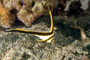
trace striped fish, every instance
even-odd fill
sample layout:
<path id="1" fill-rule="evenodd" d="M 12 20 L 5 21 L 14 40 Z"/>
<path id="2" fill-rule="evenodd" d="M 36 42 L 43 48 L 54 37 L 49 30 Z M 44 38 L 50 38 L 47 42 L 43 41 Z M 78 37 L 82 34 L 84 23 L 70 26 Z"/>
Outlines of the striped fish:
<path id="1" fill-rule="evenodd" d="M 42 40 L 38 40 L 38 42 L 45 42 L 52 43 L 54 40 L 54 32 L 53 19 L 51 11 L 49 7 L 48 8 L 51 20 L 51 27 L 50 31 L 46 32 L 47 31 L 29 31 L 21 29 L 11 29 L 7 31 L 10 32 L 15 32 L 28 33 L 32 34 L 40 38 Z"/>

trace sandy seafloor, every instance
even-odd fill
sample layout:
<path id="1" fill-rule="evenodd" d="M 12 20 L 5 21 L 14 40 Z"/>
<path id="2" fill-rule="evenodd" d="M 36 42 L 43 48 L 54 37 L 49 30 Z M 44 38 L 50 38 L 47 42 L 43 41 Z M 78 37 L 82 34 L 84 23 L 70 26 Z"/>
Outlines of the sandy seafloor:
<path id="1" fill-rule="evenodd" d="M 1 28 L 0 31 L 0 60 L 90 60 L 90 27 L 89 29 L 90 23 L 90 13 L 86 12 L 88 14 L 84 15 L 80 15 L 78 18 L 74 18 L 74 16 L 67 17 L 66 15 L 54 16 L 53 15 L 54 23 L 54 33 L 55 31 L 54 40 L 55 41 L 54 44 L 44 43 L 37 42 L 38 39 L 39 41 L 39 38 L 33 35 L 29 34 L 22 33 L 16 32 L 8 32 L 2 31 L 5 29 Z M 32 26 L 28 28 L 27 28 L 21 23 L 20 22 L 16 24 L 14 24 L 14 26 L 10 28 L 12 29 L 15 28 L 20 28 L 28 30 L 35 30 L 39 31 L 37 30 L 49 31 L 50 27 L 50 17 L 48 16 L 43 16 L 39 18 L 32 24 Z M 89 40 L 84 40 L 84 43 L 82 42 L 80 34 L 80 30 L 72 28 L 71 25 L 73 25 L 73 21 L 76 20 L 80 23 L 79 26 L 84 26 L 85 29 L 84 30 L 88 39 Z"/>

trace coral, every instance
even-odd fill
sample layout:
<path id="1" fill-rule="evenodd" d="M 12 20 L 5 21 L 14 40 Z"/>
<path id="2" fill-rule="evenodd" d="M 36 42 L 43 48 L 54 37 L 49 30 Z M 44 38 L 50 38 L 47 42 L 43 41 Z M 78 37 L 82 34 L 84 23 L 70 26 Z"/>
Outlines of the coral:
<path id="1" fill-rule="evenodd" d="M 2 24 L 1 22 L 1 27 L 8 28 L 12 27 L 11 26 L 11 22 L 10 24 L 11 21 L 13 23 L 15 20 L 15 15 L 18 19 L 19 20 L 24 23 L 27 27 L 31 26 L 31 25 L 35 19 L 36 19 L 42 15 L 44 15 L 48 13 L 47 6 L 46 5 L 50 6 L 53 11 L 53 9 L 56 5 L 57 7 L 58 1 L 58 0 L 55 1 L 55 0 L 50 1 L 52 0 L 1 0 L 1 3 L 0 3 L 5 13 L 5 11 L 7 11 L 9 12 L 4 14 L 7 15 L 8 17 L 4 17 L 7 19 L 5 20 L 4 18 L 3 20 L 4 16 L 2 15 L 3 13 L 0 12 L 0 13 L 2 17 L 1 16 L 2 21 L 1 19 Z"/>
<path id="2" fill-rule="evenodd" d="M 84 10 L 87 10 L 89 7 L 89 0 L 66 0 L 66 6 L 64 10 L 65 11 L 69 11 L 69 7 L 71 4 L 72 3 L 76 1 L 79 1 L 81 3 L 81 7 L 80 8 Z"/>
<path id="3" fill-rule="evenodd" d="M 24 4 L 21 9 L 17 14 L 18 19 L 24 23 L 27 27 L 32 25 L 30 24 L 36 19 L 42 15 L 44 15 L 46 11 L 47 14 L 47 11 L 45 7 L 46 7 L 46 4 L 52 7 L 52 9 L 57 5 L 57 1 L 59 0 L 56 1 L 56 5 L 54 4 L 55 0 L 49 1 L 51 0 L 48 1 L 44 0 L 46 1 L 42 0 L 34 0 L 36 1 L 32 0 L 28 1 L 24 0 L 23 4 Z"/>
<path id="4" fill-rule="evenodd" d="M 0 4 L 0 12 L 1 16 L 0 17 L 1 17 L 0 22 L 0 26 L 5 27 L 3 28 L 7 28 L 11 27 L 11 25 L 15 20 L 15 16 L 7 10 Z"/>
<path id="5" fill-rule="evenodd" d="M 67 13 L 70 13 L 72 16 L 72 12 L 74 11 L 73 15 L 74 15 L 78 14 L 82 11 L 79 9 L 86 10 L 89 8 L 90 1 L 88 0 L 79 0 L 81 1 L 77 0 L 1 0 L 0 1 L 1 8 L 0 11 L 2 11 L 2 7 L 3 9 L 3 13 L 1 12 L 0 13 L 1 17 L 0 18 L 1 18 L 0 23 L 1 21 L 0 26 L 6 28 L 10 28 L 14 22 L 16 17 L 18 21 L 20 21 L 28 27 L 31 26 L 34 21 L 39 17 L 43 15 L 47 15 L 48 13 L 47 6 L 46 5 L 50 6 L 51 10 L 53 11 L 54 8 L 55 8 L 56 11 L 54 11 L 55 12 L 59 9 L 60 9 L 64 11 L 71 11 Z M 79 4 L 80 6 L 76 5 L 78 4 L 77 2 L 77 1 L 81 4 Z M 5 16 L 3 16 L 3 15 L 4 12 L 5 14 L 4 13 Z M 6 15 L 8 17 L 5 17 Z M 58 7 L 59 5 L 59 8 Z M 60 11 L 59 12 L 60 14 Z"/>

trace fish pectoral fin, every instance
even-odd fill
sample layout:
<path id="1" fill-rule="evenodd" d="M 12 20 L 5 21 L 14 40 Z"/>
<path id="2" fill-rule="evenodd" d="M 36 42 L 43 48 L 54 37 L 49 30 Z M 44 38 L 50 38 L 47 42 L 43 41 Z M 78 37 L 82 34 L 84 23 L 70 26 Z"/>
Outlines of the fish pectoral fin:
<path id="1" fill-rule="evenodd" d="M 54 44 L 54 39 L 49 39 L 51 40 L 37 40 L 37 42 L 47 42 L 52 44 L 53 42 Z"/>
<path id="2" fill-rule="evenodd" d="M 47 36 L 47 39 L 38 40 L 37 42 L 45 42 L 52 43 L 54 39 L 54 35 L 50 36 Z"/>

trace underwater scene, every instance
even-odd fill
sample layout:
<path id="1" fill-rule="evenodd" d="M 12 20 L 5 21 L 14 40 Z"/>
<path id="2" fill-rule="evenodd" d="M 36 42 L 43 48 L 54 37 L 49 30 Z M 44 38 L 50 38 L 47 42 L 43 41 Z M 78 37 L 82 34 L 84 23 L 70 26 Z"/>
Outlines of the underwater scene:
<path id="1" fill-rule="evenodd" d="M 90 60 L 90 0 L 0 0 L 0 60 Z"/>

